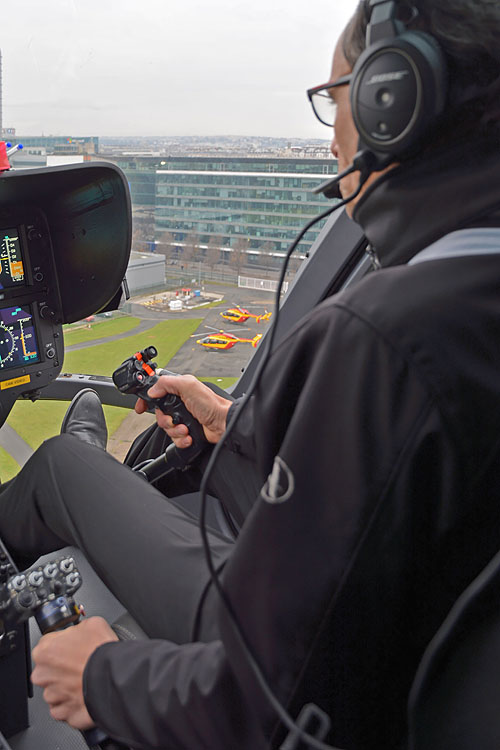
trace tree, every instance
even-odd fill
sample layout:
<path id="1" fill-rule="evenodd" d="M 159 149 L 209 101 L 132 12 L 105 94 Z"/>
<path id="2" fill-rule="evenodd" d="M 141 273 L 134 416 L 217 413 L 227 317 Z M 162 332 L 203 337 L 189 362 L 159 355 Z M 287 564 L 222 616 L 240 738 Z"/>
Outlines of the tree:
<path id="1" fill-rule="evenodd" d="M 158 252 L 162 254 L 167 258 L 172 259 L 176 259 L 178 254 L 177 245 L 173 233 L 169 232 L 163 232 L 159 237 L 156 247 Z"/>
<path id="2" fill-rule="evenodd" d="M 212 236 L 209 240 L 205 255 L 205 262 L 212 272 L 214 268 L 220 261 L 222 238 L 221 236 Z"/>
<path id="3" fill-rule="evenodd" d="M 241 266 L 242 265 L 246 264 L 247 258 L 247 251 L 249 242 L 248 238 L 238 237 L 235 243 L 235 245 L 230 254 L 230 265 L 235 269 L 237 274 L 239 275 Z"/>
<path id="4" fill-rule="evenodd" d="M 272 253 L 274 252 L 275 248 L 274 244 L 270 241 L 266 241 L 260 249 L 261 254 L 259 264 L 262 268 L 267 269 L 274 267 L 274 259 Z"/>
<path id="5" fill-rule="evenodd" d="M 183 241 L 182 254 L 182 260 L 185 265 L 194 260 L 198 255 L 200 251 L 199 247 L 200 243 L 200 239 L 198 235 L 194 233 L 187 233 Z"/>
<path id="6" fill-rule="evenodd" d="M 154 242 L 154 224 L 142 222 L 136 222 L 134 219 L 133 223 L 132 238 L 132 249 L 140 252 L 149 251 L 151 246 L 151 243 Z"/>
<path id="7" fill-rule="evenodd" d="M 149 251 L 154 240 L 155 236 L 154 214 L 151 210 L 140 208 L 134 210 L 132 218 L 132 249 L 139 251 Z"/>

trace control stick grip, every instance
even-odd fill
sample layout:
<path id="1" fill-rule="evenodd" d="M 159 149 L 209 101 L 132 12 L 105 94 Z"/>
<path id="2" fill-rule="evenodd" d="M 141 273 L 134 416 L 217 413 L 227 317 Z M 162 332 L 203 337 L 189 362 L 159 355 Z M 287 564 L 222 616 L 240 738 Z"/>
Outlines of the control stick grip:
<path id="1" fill-rule="evenodd" d="M 171 416 L 174 424 L 186 424 L 193 442 L 189 447 L 182 449 L 174 448 L 181 459 L 187 464 L 191 463 L 207 448 L 208 444 L 202 426 L 194 416 L 189 411 L 179 397 L 173 394 L 166 394 L 168 395 L 160 399 L 150 399 L 150 401 L 164 413 Z"/>
<path id="2" fill-rule="evenodd" d="M 148 395 L 148 391 L 158 380 L 156 363 L 151 361 L 158 353 L 153 345 L 136 353 L 121 364 L 113 373 L 113 382 L 122 393 L 132 393 L 143 399 L 151 409 L 158 408 L 164 413 L 171 416 L 174 424 L 185 424 L 188 428 L 193 444 L 187 448 L 179 449 L 174 446 L 175 452 L 175 467 L 183 469 L 201 455 L 209 445 L 204 433 L 202 426 L 188 410 L 180 397 L 174 394 L 167 394 L 160 398 L 153 398 Z M 176 373 L 160 370 L 160 374 L 176 375 Z"/>

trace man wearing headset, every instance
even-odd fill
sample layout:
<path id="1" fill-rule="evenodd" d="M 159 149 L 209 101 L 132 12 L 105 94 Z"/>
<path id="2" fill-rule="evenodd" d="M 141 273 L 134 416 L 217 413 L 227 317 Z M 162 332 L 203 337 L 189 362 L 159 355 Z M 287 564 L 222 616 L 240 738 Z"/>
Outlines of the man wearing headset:
<path id="1" fill-rule="evenodd" d="M 495 0 L 402 1 L 368 0 L 359 4 L 336 49 L 329 83 L 309 91 L 317 117 L 335 127 L 332 148 L 342 171 L 354 161 L 357 168 L 340 182 L 344 199 L 357 193 L 347 209 L 364 230 L 381 267 L 354 287 L 325 301 L 308 315 L 270 357 L 255 392 L 222 450 L 247 458 L 260 492 L 235 544 L 212 536 L 226 598 L 243 631 L 246 646 L 237 635 L 225 605 L 189 582 L 195 543 L 190 536 L 183 554 L 187 573 L 157 592 L 165 615 L 159 628 L 145 628 L 156 640 L 120 644 L 99 617 L 43 639 L 35 651 L 34 682 L 43 686 L 54 716 L 82 729 L 97 724 L 131 746 L 254 750 L 279 744 L 287 733 L 249 664 L 250 650 L 277 698 L 294 718 L 308 702 L 322 709 L 332 720 L 327 741 L 347 750 L 405 747 L 407 695 L 421 654 L 458 596 L 500 547 L 498 492 L 500 469 L 500 196 L 499 175 L 500 7 Z M 78 543 L 113 590 L 120 587 L 97 546 L 76 501 L 34 492 L 31 478 L 35 470 L 63 496 L 57 475 L 63 461 L 83 461 L 99 476 L 119 479 L 125 470 L 104 453 L 64 435 L 41 447 L 44 470 L 35 456 L 0 498 L 0 533 L 16 557 L 29 559 L 45 534 L 44 552 L 62 542 Z M 228 419 L 240 409 L 187 376 L 161 378 L 149 395 L 179 394 L 213 444 L 221 440 Z M 187 429 L 158 412 L 157 423 L 180 448 L 190 444 Z M 192 633 L 169 632 L 168 611 L 176 602 L 186 614 Z M 151 553 L 165 569 L 176 562 L 170 554 L 167 529 L 163 546 L 156 550 L 152 527 Z M 111 479 L 101 506 L 118 509 Z M 149 526 L 141 500 L 135 512 L 140 533 Z M 130 596 L 130 610 L 140 620 L 148 617 Z M 183 601 L 183 589 L 192 586 L 194 601 Z M 22 531 L 8 517 L 24 520 Z M 156 613 L 159 601 L 148 602 Z"/>

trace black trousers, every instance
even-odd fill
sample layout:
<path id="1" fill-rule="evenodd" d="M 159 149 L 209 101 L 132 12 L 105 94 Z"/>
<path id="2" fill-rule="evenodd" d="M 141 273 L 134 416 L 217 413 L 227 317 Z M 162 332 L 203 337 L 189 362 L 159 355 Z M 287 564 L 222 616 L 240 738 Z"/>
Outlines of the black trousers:
<path id="1" fill-rule="evenodd" d="M 163 638 L 179 643 L 195 640 L 209 640 L 217 636 L 214 612 L 217 599 L 210 585 L 197 519 L 166 497 L 125 465 L 121 464 L 108 454 L 65 433 L 44 442 L 15 478 L 0 488 L 0 536 L 20 567 L 25 568 L 40 556 L 73 544 L 82 551 L 98 575 L 151 638 Z M 231 553 L 234 543 L 215 531 L 210 531 L 212 557 L 219 569 Z"/>

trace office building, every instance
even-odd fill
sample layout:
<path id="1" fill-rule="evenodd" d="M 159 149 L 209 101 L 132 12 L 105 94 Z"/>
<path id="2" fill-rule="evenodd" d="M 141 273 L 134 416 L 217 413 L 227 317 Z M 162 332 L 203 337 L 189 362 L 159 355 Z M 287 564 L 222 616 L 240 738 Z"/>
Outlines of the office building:
<path id="1" fill-rule="evenodd" d="M 188 256 L 206 254 L 209 247 L 220 250 L 220 259 L 228 261 L 235 250 L 244 253 L 248 263 L 260 264 L 264 256 L 280 260 L 290 243 L 304 224 L 328 205 L 324 198 L 313 193 L 313 189 L 337 171 L 337 161 L 332 158 L 242 158 L 209 156 L 203 157 L 136 157 L 123 155 L 110 158 L 123 169 L 129 182 L 134 210 L 134 227 L 143 244 L 167 255 Z M 299 248 L 301 253 L 307 252 L 321 228 L 320 223 L 307 233 Z"/>

